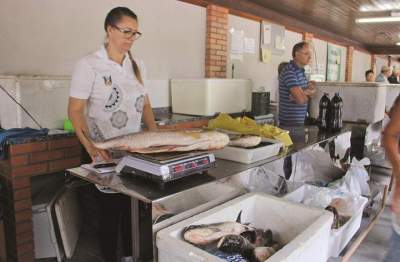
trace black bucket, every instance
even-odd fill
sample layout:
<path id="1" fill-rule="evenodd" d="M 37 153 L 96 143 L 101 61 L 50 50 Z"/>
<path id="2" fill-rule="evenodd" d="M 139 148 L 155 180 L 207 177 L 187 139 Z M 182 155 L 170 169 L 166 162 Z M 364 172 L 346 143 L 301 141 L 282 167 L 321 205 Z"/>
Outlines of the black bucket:
<path id="1" fill-rule="evenodd" d="M 265 115 L 269 114 L 270 110 L 269 111 L 270 103 L 270 93 L 268 92 L 253 92 L 252 95 L 252 114 L 255 116 Z"/>

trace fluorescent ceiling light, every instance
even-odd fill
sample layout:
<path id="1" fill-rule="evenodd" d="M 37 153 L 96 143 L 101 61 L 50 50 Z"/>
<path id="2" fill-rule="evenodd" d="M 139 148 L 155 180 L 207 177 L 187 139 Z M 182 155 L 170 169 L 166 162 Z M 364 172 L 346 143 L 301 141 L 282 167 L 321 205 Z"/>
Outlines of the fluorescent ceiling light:
<path id="1" fill-rule="evenodd" d="M 397 1 L 374 1 L 375 3 L 373 4 L 361 5 L 359 10 L 362 12 L 366 12 L 383 11 L 387 11 L 391 10 L 400 9 L 400 3 Z"/>
<path id="2" fill-rule="evenodd" d="M 398 16 L 394 17 L 376 17 L 362 18 L 356 19 L 356 23 L 377 23 L 394 22 L 400 22 L 400 17 Z"/>

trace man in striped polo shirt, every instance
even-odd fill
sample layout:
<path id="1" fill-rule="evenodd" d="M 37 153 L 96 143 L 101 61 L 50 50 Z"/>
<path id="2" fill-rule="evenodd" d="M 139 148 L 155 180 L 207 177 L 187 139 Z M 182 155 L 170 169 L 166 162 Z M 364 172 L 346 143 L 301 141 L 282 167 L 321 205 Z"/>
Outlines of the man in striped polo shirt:
<path id="1" fill-rule="evenodd" d="M 279 76 L 279 126 L 295 126 L 304 125 L 304 121 L 306 116 L 309 98 L 315 94 L 316 90 L 314 81 L 307 81 L 304 71 L 304 67 L 311 62 L 312 53 L 309 44 L 306 42 L 300 42 L 293 47 L 292 54 L 293 60 L 291 60 L 289 64 L 285 66 Z"/>

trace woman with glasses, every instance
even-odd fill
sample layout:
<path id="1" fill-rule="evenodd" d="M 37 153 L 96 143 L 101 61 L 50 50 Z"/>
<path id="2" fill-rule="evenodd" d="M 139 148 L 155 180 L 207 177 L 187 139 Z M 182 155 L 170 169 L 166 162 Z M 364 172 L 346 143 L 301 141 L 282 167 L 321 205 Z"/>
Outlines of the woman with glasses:
<path id="1" fill-rule="evenodd" d="M 100 141 L 118 136 L 141 131 L 141 119 L 150 131 L 157 128 L 145 85 L 145 71 L 143 63 L 134 59 L 130 51 L 133 44 L 141 35 L 138 29 L 138 20 L 136 14 L 126 7 L 118 7 L 113 9 L 107 14 L 104 25 L 106 40 L 99 50 L 82 58 L 75 67 L 71 82 L 68 112 L 78 138 L 94 162 L 112 159 L 112 153 L 94 147 L 91 141 Z M 120 231 L 123 240 L 122 246 L 123 256 L 128 257 L 132 255 L 132 249 L 130 211 L 130 198 L 124 195 L 115 192 L 107 188 L 95 185 L 101 192 L 97 191 L 101 202 L 100 231 L 100 246 L 107 261 L 113 262 L 117 261 L 117 250 L 118 236 Z M 123 257 L 124 261 L 130 260 Z"/>

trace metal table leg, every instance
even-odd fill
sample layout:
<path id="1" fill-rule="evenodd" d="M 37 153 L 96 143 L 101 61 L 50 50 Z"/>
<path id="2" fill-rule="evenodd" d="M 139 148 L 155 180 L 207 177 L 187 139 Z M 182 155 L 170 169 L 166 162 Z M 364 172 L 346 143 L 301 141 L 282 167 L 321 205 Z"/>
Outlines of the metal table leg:
<path id="1" fill-rule="evenodd" d="M 153 253 L 152 230 L 152 205 L 131 197 L 131 210 L 132 232 L 132 254 L 134 261 L 142 262 L 145 261 L 153 261 Z"/>

